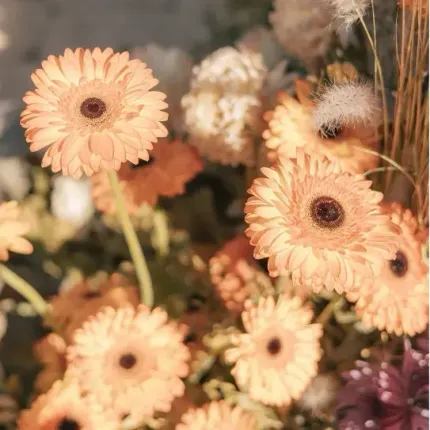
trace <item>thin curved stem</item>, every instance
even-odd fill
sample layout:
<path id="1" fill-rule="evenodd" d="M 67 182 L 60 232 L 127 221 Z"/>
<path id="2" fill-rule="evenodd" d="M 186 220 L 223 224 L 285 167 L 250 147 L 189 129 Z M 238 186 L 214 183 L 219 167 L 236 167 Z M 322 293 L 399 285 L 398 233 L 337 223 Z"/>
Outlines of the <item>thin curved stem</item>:
<path id="1" fill-rule="evenodd" d="M 46 318 L 49 311 L 49 305 L 37 291 L 28 283 L 14 272 L 7 267 L 3 264 L 0 264 L 0 277 L 12 288 L 22 296 L 33 306 L 36 311 L 42 318 Z"/>
<path id="2" fill-rule="evenodd" d="M 139 284 L 141 295 L 141 301 L 149 307 L 152 307 L 154 302 L 154 297 L 151 277 L 148 268 L 143 251 L 141 247 L 136 233 L 129 216 L 121 190 L 117 174 L 114 170 L 113 172 L 107 172 L 114 197 L 116 205 L 118 218 L 121 224 L 134 265 Z"/>

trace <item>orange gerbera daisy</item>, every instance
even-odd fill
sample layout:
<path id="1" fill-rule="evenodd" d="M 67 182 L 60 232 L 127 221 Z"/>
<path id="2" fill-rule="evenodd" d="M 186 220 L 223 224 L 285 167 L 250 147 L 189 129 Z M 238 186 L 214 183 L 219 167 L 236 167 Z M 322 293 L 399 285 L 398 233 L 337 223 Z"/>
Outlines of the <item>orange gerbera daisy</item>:
<path id="1" fill-rule="evenodd" d="M 273 288 L 270 282 L 265 275 L 260 272 L 256 266 L 253 256 L 253 249 L 248 240 L 242 236 L 237 236 L 225 244 L 209 261 L 209 268 L 212 282 L 215 287 L 217 293 L 226 308 L 233 312 L 243 312 L 245 301 L 253 294 L 261 294 L 260 289 L 269 289 Z"/>
<path id="2" fill-rule="evenodd" d="M 24 101 L 27 105 L 21 116 L 21 125 L 27 129 L 25 135 L 31 151 L 48 148 L 42 160 L 42 167 L 51 166 L 53 172 L 58 172 L 78 178 L 85 172 L 89 176 L 100 170 L 119 170 L 121 164 L 127 160 L 137 164 L 139 159 L 148 160 L 152 145 L 159 138 L 167 135 L 167 129 L 159 122 L 167 119 L 168 115 L 161 111 L 168 106 L 164 101 L 165 95 L 160 92 L 150 91 L 159 81 L 153 77 L 151 69 L 139 60 L 129 61 L 129 52 L 115 53 L 110 47 L 102 51 L 99 47 L 92 50 L 79 48 L 74 51 L 66 49 L 64 55 L 57 57 L 51 55 L 42 64 L 42 68 L 35 71 L 31 77 L 36 89 L 25 94 Z"/>
<path id="3" fill-rule="evenodd" d="M 423 262 L 421 252 L 421 242 L 417 240 L 418 222 L 409 209 L 403 207 L 397 203 L 392 203 L 384 206 L 385 211 L 390 215 L 391 221 L 401 228 L 399 235 L 400 248 L 394 259 L 385 262 L 381 274 L 373 281 L 360 286 L 360 292 L 348 294 L 347 298 L 352 301 L 357 301 L 355 308 L 357 313 L 362 319 L 364 323 L 397 335 L 407 335 L 412 336 L 425 330 L 428 323 L 428 308 L 429 304 L 428 287 L 428 265 Z"/>
<path id="4" fill-rule="evenodd" d="M 272 168 L 262 168 L 265 178 L 256 179 L 249 191 L 251 195 L 245 207 L 246 217 L 249 227 L 246 232 L 255 248 L 254 254 L 256 258 L 269 258 L 268 267 L 271 277 L 291 273 L 294 285 L 308 285 L 318 292 L 324 287 L 341 292 L 359 287 L 364 278 L 372 278 L 379 273 L 385 261 L 394 258 L 398 247 L 397 227 L 389 221 L 389 217 L 383 214 L 379 205 L 383 197 L 382 193 L 370 190 L 371 182 L 358 175 L 342 172 L 339 164 L 319 155 L 307 155 L 299 147 L 295 160 L 281 156 L 278 164 Z"/>
<path id="5" fill-rule="evenodd" d="M 136 307 L 140 303 L 138 292 L 135 286 L 132 286 L 126 278 L 118 273 L 114 273 L 109 278 L 104 274 L 83 280 L 64 290 L 60 290 L 60 293 L 51 300 L 51 304 L 52 316 L 68 337 L 72 336 L 74 331 L 81 326 L 91 315 L 95 315 L 102 307 L 109 306 L 116 309 L 125 306 L 130 305 Z"/>
<path id="6" fill-rule="evenodd" d="M 29 225 L 26 223 L 20 220 L 20 211 L 17 202 L 11 201 L 13 202 L 8 202 L 0 203 L 0 261 L 7 261 L 9 258 L 9 251 L 22 254 L 31 254 L 33 251 L 33 247 L 31 243 L 22 237 L 24 235 L 29 232 Z"/>
<path id="7" fill-rule="evenodd" d="M 18 430 L 50 430 L 59 429 L 64 430 L 68 429 L 91 430 L 116 430 L 120 427 L 115 415 L 107 409 L 103 409 L 100 405 L 95 403 L 88 398 L 83 398 L 77 385 L 73 383 L 68 384 L 58 381 L 51 389 L 48 393 L 39 396 L 29 409 L 22 412 L 18 420 Z"/>
<path id="8" fill-rule="evenodd" d="M 162 140 L 156 145 L 151 153 L 150 160 L 142 162 L 135 166 L 129 163 L 123 165 L 118 174 L 120 183 L 128 211 L 134 214 L 145 203 L 152 205 L 156 204 L 160 195 L 170 197 L 185 193 L 185 184 L 203 169 L 203 164 L 196 149 L 179 141 Z M 115 203 L 107 175 L 103 171 L 91 177 L 94 203 L 98 210 L 108 213 L 115 213 Z"/>
<path id="9" fill-rule="evenodd" d="M 168 323 L 167 313 L 159 308 L 151 311 L 143 305 L 136 311 L 131 308 L 122 308 L 117 310 L 106 308 L 84 324 L 83 328 L 75 331 L 74 344 L 69 347 L 68 354 L 69 367 L 66 374 L 77 378 L 84 390 L 94 394 L 106 405 L 113 408 L 120 415 L 127 414 L 133 422 L 139 423 L 144 419 L 150 417 L 157 411 L 168 412 L 174 398 L 184 394 L 184 384 L 180 378 L 188 374 L 189 351 L 183 343 L 183 335 L 176 324 Z"/>
<path id="10" fill-rule="evenodd" d="M 39 392 L 45 392 L 50 389 L 54 382 L 62 378 L 66 369 L 66 343 L 62 337 L 55 333 L 50 333 L 34 345 L 34 353 L 44 367 L 37 376 L 35 383 L 35 389 Z"/>
<path id="11" fill-rule="evenodd" d="M 269 128 L 263 134 L 266 146 L 269 150 L 267 157 L 271 161 L 276 161 L 279 155 L 284 155 L 288 157 L 294 157 L 298 147 L 303 147 L 306 152 L 323 154 L 330 159 L 335 159 L 339 161 L 343 170 L 353 173 L 361 173 L 375 168 L 379 162 L 378 156 L 361 151 L 359 147 L 375 150 L 378 143 L 378 138 L 373 127 L 357 124 L 353 126 L 338 127 L 334 133 L 331 129 L 325 136 L 319 135 L 315 130 L 313 117 L 314 103 L 309 99 L 301 97 L 298 91 L 299 101 L 287 93 L 281 93 L 278 97 L 279 104 L 274 110 L 265 114 L 265 118 L 268 122 Z"/>
<path id="12" fill-rule="evenodd" d="M 322 334 L 322 328 L 320 324 L 309 324 L 313 317 L 313 311 L 302 306 L 300 298 L 290 298 L 286 295 L 281 295 L 276 304 L 273 297 L 261 298 L 257 304 L 247 300 L 246 309 L 242 314 L 243 325 L 247 333 L 234 337 L 233 341 L 236 346 L 225 353 L 227 361 L 235 363 L 232 373 L 240 388 L 247 390 L 251 398 L 268 405 L 284 406 L 289 405 L 292 400 L 299 398 L 317 372 L 318 362 L 321 356 L 319 340 Z"/>
<path id="13" fill-rule="evenodd" d="M 253 430 L 257 428 L 256 419 L 250 413 L 245 411 L 238 406 L 233 407 L 225 401 L 214 401 L 198 409 L 193 409 L 184 414 L 182 418 L 182 422 L 175 427 L 175 430 L 210 430 L 215 429 L 244 430 Z"/>

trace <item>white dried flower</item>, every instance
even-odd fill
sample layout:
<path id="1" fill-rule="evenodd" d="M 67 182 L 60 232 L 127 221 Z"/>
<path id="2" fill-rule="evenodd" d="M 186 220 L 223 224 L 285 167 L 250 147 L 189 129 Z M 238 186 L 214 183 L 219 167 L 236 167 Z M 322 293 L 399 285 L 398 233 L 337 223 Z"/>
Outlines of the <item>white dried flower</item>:
<path id="1" fill-rule="evenodd" d="M 170 128 L 180 134 L 183 130 L 183 111 L 181 105 L 181 98 L 189 91 L 193 65 L 193 59 L 187 52 L 175 47 L 164 48 L 156 44 L 149 44 L 142 47 L 137 47 L 131 50 L 131 56 L 139 59 L 144 62 L 153 70 L 154 74 L 160 82 L 157 87 L 157 91 L 164 92 L 167 96 L 168 109 L 169 117 L 168 122 L 171 126 Z"/>
<path id="2" fill-rule="evenodd" d="M 0 157 L 0 200 L 14 200 L 18 201 L 23 199 L 26 196 L 30 189 L 31 185 L 29 170 L 29 165 L 21 157 Z"/>
<path id="3" fill-rule="evenodd" d="M 319 96 L 319 99 L 314 110 L 314 121 L 315 129 L 323 135 L 328 134 L 337 129 L 345 126 L 352 127 L 359 125 L 366 125 L 370 127 L 377 127 L 381 124 L 382 114 L 380 104 L 371 86 L 358 82 L 349 82 L 340 84 L 334 84 L 323 90 Z"/>
<path id="4" fill-rule="evenodd" d="M 85 225 L 91 218 L 94 212 L 94 208 L 91 195 L 91 188 L 88 180 L 75 180 L 68 176 L 56 176 L 53 181 L 53 189 L 51 197 L 51 211 L 55 217 L 69 221 L 78 227 Z"/>
<path id="5" fill-rule="evenodd" d="M 273 27 L 275 34 L 279 41 L 289 53 L 302 61 L 305 66 L 311 70 L 316 71 L 322 59 L 324 58 L 332 40 L 332 30 L 330 26 L 332 18 L 329 8 L 324 8 L 314 0 L 274 0 L 273 6 L 275 11 L 269 15 L 269 20 Z"/>
<path id="6" fill-rule="evenodd" d="M 333 374 L 320 374 L 313 378 L 310 384 L 300 399 L 298 403 L 300 407 L 316 415 L 327 411 L 334 403 L 339 387 L 339 381 Z"/>
<path id="7" fill-rule="evenodd" d="M 334 22 L 339 27 L 349 27 L 357 21 L 359 20 L 360 16 L 364 17 L 367 9 L 371 3 L 371 0 L 322 0 L 322 3 L 320 7 L 325 7 L 332 8 L 334 17 Z"/>
<path id="8" fill-rule="evenodd" d="M 225 47 L 220 49 L 204 59 L 200 65 L 193 70 L 194 74 L 191 91 L 182 98 L 182 105 L 185 110 L 185 120 L 190 136 L 190 143 L 198 148 L 201 154 L 211 160 L 223 164 L 236 165 L 240 163 L 247 165 L 255 165 L 254 146 L 255 139 L 261 132 L 261 101 L 260 97 L 267 74 L 267 70 L 263 63 L 262 55 L 249 51 L 240 51 L 231 47 Z"/>

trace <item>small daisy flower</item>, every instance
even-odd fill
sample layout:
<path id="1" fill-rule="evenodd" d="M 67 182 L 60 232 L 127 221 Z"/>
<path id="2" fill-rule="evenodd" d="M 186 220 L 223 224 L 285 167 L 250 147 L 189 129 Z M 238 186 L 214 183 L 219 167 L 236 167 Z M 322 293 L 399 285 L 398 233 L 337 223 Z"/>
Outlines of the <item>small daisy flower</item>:
<path id="1" fill-rule="evenodd" d="M 241 430 L 255 430 L 257 427 L 255 418 L 250 413 L 245 411 L 238 406 L 234 407 L 230 406 L 226 401 L 214 401 L 201 408 L 191 410 L 184 414 L 182 418 L 182 422 L 175 427 L 175 430 L 207 430 L 218 429 Z"/>
<path id="2" fill-rule="evenodd" d="M 321 356 L 319 340 L 322 334 L 322 328 L 320 324 L 309 324 L 313 317 L 313 311 L 302 306 L 301 300 L 297 297 L 292 299 L 287 296 L 280 296 L 276 304 L 273 297 L 261 298 L 257 304 L 247 300 L 242 317 L 243 323 L 246 333 L 233 338 L 234 348 L 226 351 L 226 358 L 228 362 L 234 363 L 232 373 L 240 388 L 247 391 L 252 399 L 267 405 L 285 406 L 290 404 L 292 400 L 299 398 L 317 372 L 318 362 Z"/>
<path id="3" fill-rule="evenodd" d="M 370 190 L 371 182 L 360 176 L 342 172 L 339 164 L 319 155 L 307 155 L 299 148 L 295 159 L 280 157 L 279 163 L 272 168 L 262 168 L 264 178 L 256 179 L 249 191 L 251 195 L 245 206 L 246 222 L 250 225 L 246 232 L 255 248 L 254 254 L 255 258 L 269 258 L 268 267 L 270 275 L 274 277 L 291 273 L 293 284 L 310 286 L 318 293 L 323 287 L 340 293 L 360 287 L 363 278 L 374 278 L 381 270 L 386 261 L 394 258 L 398 248 L 398 227 L 391 223 L 388 216 L 382 213 L 379 203 L 383 197 L 382 193 Z"/>
<path id="4" fill-rule="evenodd" d="M 137 311 L 125 307 L 117 310 L 106 308 L 84 324 L 83 328 L 76 331 L 73 344 L 69 347 L 68 354 L 69 366 L 66 375 L 77 379 L 83 389 L 93 394 L 108 406 L 113 408 L 119 415 L 126 414 L 136 423 L 153 416 L 156 411 L 169 412 L 174 398 L 184 394 L 184 384 L 180 378 L 185 377 L 188 372 L 189 353 L 183 342 L 183 335 L 176 325 L 169 323 L 167 313 L 159 308 L 150 311 L 146 306 L 140 306 Z"/>
<path id="5" fill-rule="evenodd" d="M 369 126 L 361 123 L 348 124 L 340 123 L 335 128 L 331 123 L 330 128 L 315 129 L 314 117 L 316 108 L 314 102 L 309 99 L 296 99 L 287 93 L 281 93 L 278 97 L 278 104 L 274 110 L 265 114 L 269 127 L 263 134 L 268 152 L 268 159 L 273 162 L 281 155 L 294 158 L 297 147 L 303 147 L 305 151 L 311 154 L 318 153 L 324 155 L 330 159 L 339 161 L 343 170 L 353 173 L 361 173 L 376 168 L 379 163 L 379 157 L 360 150 L 362 148 L 375 150 L 378 143 L 378 137 L 373 126 Z M 301 84 L 297 83 L 296 88 Z"/>
<path id="6" fill-rule="evenodd" d="M 426 329 L 428 322 L 428 308 L 429 304 L 428 289 L 428 266 L 422 261 L 421 248 L 421 242 L 417 240 L 418 222 L 410 210 L 403 207 L 399 203 L 384 204 L 384 211 L 390 216 L 393 223 L 400 227 L 401 231 L 398 235 L 400 247 L 396 254 L 394 259 L 385 261 L 381 274 L 375 279 L 362 284 L 359 291 L 348 294 L 347 298 L 352 301 L 356 301 L 355 307 L 357 314 L 365 324 L 398 335 L 407 335 L 412 336 Z"/>
<path id="7" fill-rule="evenodd" d="M 50 389 L 54 382 L 62 378 L 66 369 L 66 343 L 62 337 L 55 333 L 50 333 L 34 345 L 34 353 L 43 366 L 42 370 L 38 374 L 34 385 L 37 392 L 45 392 Z"/>
<path id="8" fill-rule="evenodd" d="M 142 205 L 146 203 L 152 206 L 156 204 L 160 196 L 171 197 L 185 193 L 185 184 L 203 170 L 203 164 L 195 148 L 178 141 L 172 141 L 162 140 L 155 146 L 148 161 L 142 161 L 136 166 L 129 163 L 124 164 L 118 173 L 119 181 L 128 211 L 133 214 L 137 212 Z M 93 199 L 97 209 L 108 214 L 115 213 L 115 202 L 107 175 L 103 171 L 91 177 Z"/>
<path id="9" fill-rule="evenodd" d="M 105 409 L 100 405 L 87 398 L 82 397 L 78 385 L 72 383 L 66 384 L 59 380 L 51 389 L 48 393 L 40 395 L 32 405 L 30 409 L 22 412 L 18 420 L 18 430 L 52 430 L 57 429 L 66 430 L 117 430 L 119 427 L 119 423 L 115 416 L 109 410 Z"/>
<path id="10" fill-rule="evenodd" d="M 47 148 L 42 161 L 42 167 L 51 166 L 53 172 L 60 172 L 78 179 L 84 172 L 89 176 L 100 170 L 118 170 L 123 162 L 139 159 L 148 160 L 150 151 L 158 137 L 165 137 L 168 131 L 160 122 L 167 120 L 168 115 L 161 111 L 168 106 L 164 101 L 165 96 L 162 92 L 150 91 L 158 82 L 144 63 L 139 60 L 129 60 L 129 52 L 115 53 L 110 47 L 102 51 L 99 47 L 92 50 L 79 48 L 74 51 L 66 49 L 64 55 L 57 57 L 51 55 L 42 64 L 42 68 L 35 71 L 31 77 L 36 89 L 26 93 L 24 100 L 26 108 L 21 115 L 21 125 L 26 129 L 25 136 L 32 152 Z"/>
<path id="11" fill-rule="evenodd" d="M 21 214 L 17 202 L 11 201 L 13 202 L 8 202 L 0 203 L 0 261 L 7 261 L 9 258 L 9 251 L 21 254 L 31 254 L 33 251 L 33 246 L 29 241 L 22 237 L 29 232 L 29 225 L 19 219 Z"/>
<path id="12" fill-rule="evenodd" d="M 209 261 L 209 269 L 212 283 L 219 297 L 227 309 L 235 313 L 239 313 L 243 311 L 245 301 L 253 295 L 262 294 L 258 287 L 264 288 L 264 283 L 269 290 L 273 288 L 270 282 L 262 282 L 266 276 L 260 272 L 256 266 L 253 256 L 253 249 L 248 240 L 242 236 L 237 236 L 225 244 Z"/>

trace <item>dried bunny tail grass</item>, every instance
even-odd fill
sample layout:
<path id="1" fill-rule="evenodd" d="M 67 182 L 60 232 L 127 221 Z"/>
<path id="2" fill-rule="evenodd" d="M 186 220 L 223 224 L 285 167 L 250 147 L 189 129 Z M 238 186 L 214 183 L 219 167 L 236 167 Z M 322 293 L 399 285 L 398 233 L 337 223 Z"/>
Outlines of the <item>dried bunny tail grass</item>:
<path id="1" fill-rule="evenodd" d="M 318 101 L 315 107 L 314 114 L 314 128 L 324 136 L 337 129 L 346 126 L 354 126 L 358 124 L 378 128 L 382 121 L 382 112 L 379 100 L 375 95 L 374 90 L 370 85 L 362 81 L 333 84 L 326 86 L 318 96 Z"/>
<path id="2" fill-rule="evenodd" d="M 335 25 L 339 28 L 344 27 L 349 27 L 359 20 L 359 19 L 365 15 L 367 9 L 371 3 L 371 0 L 322 0 L 322 3 L 328 4 L 332 8 L 334 17 L 334 21 Z"/>

